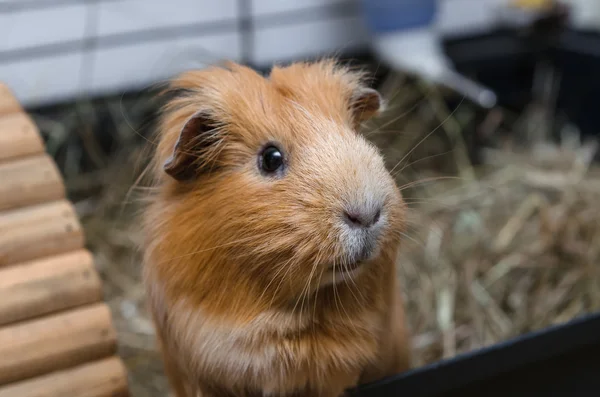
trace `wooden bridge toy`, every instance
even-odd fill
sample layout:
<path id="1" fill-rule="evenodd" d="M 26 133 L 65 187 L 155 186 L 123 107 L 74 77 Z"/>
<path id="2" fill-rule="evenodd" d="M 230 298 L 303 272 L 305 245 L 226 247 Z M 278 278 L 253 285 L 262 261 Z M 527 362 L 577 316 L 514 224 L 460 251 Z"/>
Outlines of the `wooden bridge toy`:
<path id="1" fill-rule="evenodd" d="M 73 205 L 68 201 L 62 177 L 52 158 L 45 153 L 44 143 L 35 125 L 6 86 L 0 83 L 0 397 L 128 397 L 127 371 L 117 353 L 117 338 L 108 306 L 103 301 L 101 280 L 94 266 L 92 255 L 84 248 L 85 241 L 83 231 Z"/>

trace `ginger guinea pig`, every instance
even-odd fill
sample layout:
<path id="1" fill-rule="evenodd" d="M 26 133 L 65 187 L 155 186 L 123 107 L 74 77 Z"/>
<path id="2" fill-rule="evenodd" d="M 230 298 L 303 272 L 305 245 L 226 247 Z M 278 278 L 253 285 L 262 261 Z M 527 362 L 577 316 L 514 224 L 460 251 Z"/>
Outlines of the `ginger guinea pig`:
<path id="1" fill-rule="evenodd" d="M 381 111 L 381 95 L 365 85 L 363 74 L 327 60 L 274 68 L 266 79 L 249 68 L 234 64 L 188 72 L 171 81 L 168 91 L 175 95 L 166 105 L 159 128 L 153 169 L 156 191 L 144 213 L 145 245 L 144 280 L 168 378 L 177 397 L 270 396 L 340 397 L 349 388 L 409 369 L 409 348 L 401 297 L 397 287 L 395 264 L 404 223 L 405 204 L 377 149 L 357 133 L 358 124 Z"/>

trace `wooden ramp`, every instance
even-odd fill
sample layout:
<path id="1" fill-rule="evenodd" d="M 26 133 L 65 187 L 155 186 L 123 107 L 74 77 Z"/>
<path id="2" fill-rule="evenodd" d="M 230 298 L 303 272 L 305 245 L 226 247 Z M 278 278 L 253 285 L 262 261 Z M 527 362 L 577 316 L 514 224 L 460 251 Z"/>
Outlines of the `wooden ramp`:
<path id="1" fill-rule="evenodd" d="M 8 88 L 0 83 L 0 397 L 115 397 L 128 396 L 127 374 L 123 363 L 116 354 L 117 340 L 108 306 L 103 301 L 101 280 L 95 269 L 92 256 L 84 247 L 84 235 L 73 205 L 67 200 L 63 179 L 52 158 L 45 153 L 44 143 L 35 125 L 23 110 Z"/>

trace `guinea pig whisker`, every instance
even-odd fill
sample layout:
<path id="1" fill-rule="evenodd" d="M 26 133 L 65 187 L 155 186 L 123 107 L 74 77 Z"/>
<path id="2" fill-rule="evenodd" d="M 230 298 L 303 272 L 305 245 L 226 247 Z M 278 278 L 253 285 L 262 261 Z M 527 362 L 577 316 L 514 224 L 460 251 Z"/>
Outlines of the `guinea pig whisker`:
<path id="1" fill-rule="evenodd" d="M 348 277 L 344 279 L 346 284 L 347 285 L 350 292 L 358 302 L 364 300 L 364 296 L 360 290 L 360 288 L 353 277 Z M 360 300 L 359 297 L 354 293 L 354 289 L 355 287 L 357 293 L 360 295 Z M 348 267 L 346 270 L 348 273 L 350 270 Z M 350 279 L 350 282 L 348 282 L 348 278 Z"/>
<path id="2" fill-rule="evenodd" d="M 319 274 L 319 277 L 316 284 L 314 300 L 313 301 L 313 319 L 316 315 L 316 310 L 319 290 L 320 290 L 321 281 L 324 271 L 322 268 Z M 324 245 L 318 249 L 318 251 L 316 257 L 314 261 L 313 270 L 315 270 L 322 261 L 324 250 Z M 310 278 L 312 279 L 312 271 L 311 274 Z M 313 329 L 314 327 L 314 322 L 313 324 Z"/>
<path id="3" fill-rule="evenodd" d="M 123 98 L 125 94 L 123 93 L 120 98 L 119 101 L 119 110 L 125 122 L 132 131 L 141 138 L 149 143 L 154 146 L 157 146 L 158 142 L 158 138 L 154 140 L 149 139 L 139 132 L 131 123 L 128 117 L 127 117 L 123 108 Z"/>
<path id="4" fill-rule="evenodd" d="M 125 206 L 129 201 L 131 195 L 134 190 L 140 187 L 141 182 L 146 175 L 147 172 L 151 171 L 152 167 L 151 168 L 151 163 L 148 163 L 138 177 L 136 179 L 132 185 L 128 190 L 122 202 L 120 211 L 119 218 L 122 218 Z M 159 190 L 155 188 L 149 187 L 148 189 Z"/>
<path id="5" fill-rule="evenodd" d="M 453 206 L 442 203 L 443 199 L 430 197 L 407 197 L 403 199 L 405 204 L 433 204 L 438 205 L 443 208 L 449 210 L 453 208 Z"/>
<path id="6" fill-rule="evenodd" d="M 203 249 L 180 255 L 171 257 L 172 258 L 162 263 L 168 263 L 172 261 L 194 255 L 210 251 L 216 249 L 230 246 L 245 242 L 250 241 L 257 238 L 257 236 L 251 236 L 243 238 L 230 242 L 223 244 Z"/>
<path id="7" fill-rule="evenodd" d="M 307 284 L 305 297 L 303 298 L 300 310 L 301 313 L 303 313 L 304 307 L 305 299 L 308 299 L 310 295 L 310 289 L 316 269 L 317 271 L 318 265 L 319 264 L 316 260 L 313 264 L 310 275 L 309 275 Z"/>
<path id="8" fill-rule="evenodd" d="M 334 301 L 339 314 L 341 315 L 341 312 L 338 305 L 337 290 L 337 285 L 335 277 L 337 272 L 336 266 L 337 266 L 335 259 L 333 262 L 333 270 L 332 275 L 333 283 L 333 287 Z"/>
<path id="9" fill-rule="evenodd" d="M 405 160 L 426 140 L 444 125 L 447 121 L 451 119 L 460 107 L 464 100 L 464 96 L 455 109 L 437 126 L 430 132 L 423 137 L 420 141 L 415 144 L 412 149 L 407 152 L 392 169 L 389 173 L 393 173 L 397 166 L 401 164 Z"/>
<path id="10" fill-rule="evenodd" d="M 300 294 L 296 299 L 296 301 L 292 309 L 291 315 L 293 316 L 295 312 L 295 310 L 302 297 L 304 293 L 304 288 L 303 288 L 301 293 Z"/>
<path id="11" fill-rule="evenodd" d="M 312 279 L 314 275 L 314 273 L 318 265 L 318 262 L 314 261 L 312 265 L 311 272 L 301 292 L 300 296 L 297 301 L 293 309 L 292 308 L 292 313 L 294 313 L 295 309 L 301 299 L 300 314 L 302 314 L 303 313 L 304 303 L 310 292 L 310 287 Z"/>
<path id="12" fill-rule="evenodd" d="M 269 306 L 272 306 L 273 302 L 275 299 L 283 283 L 286 279 L 287 277 L 293 269 L 293 266 L 290 266 L 290 263 L 296 258 L 290 258 L 283 266 L 282 264 L 282 269 L 286 269 L 272 295 L 271 302 L 270 300 Z"/>
<path id="13" fill-rule="evenodd" d="M 284 271 L 289 267 L 285 265 L 290 262 L 289 261 L 289 260 L 282 265 L 277 270 L 267 285 L 263 290 L 261 294 L 258 299 L 260 301 L 268 290 L 271 285 L 283 271 Z M 273 301 L 273 299 L 272 299 L 269 306 L 271 306 Z"/>
<path id="14" fill-rule="evenodd" d="M 352 277 L 351 283 L 346 280 L 345 281 L 346 286 L 347 284 L 348 289 L 357 302 L 362 300 L 354 293 L 354 288 L 355 286 L 356 290 L 361 297 L 362 298 L 364 298 L 358 287 L 358 286 Z"/>
<path id="15" fill-rule="evenodd" d="M 367 137 L 371 136 L 380 132 L 386 127 L 398 121 L 412 112 L 425 101 L 425 99 L 421 99 L 414 104 L 409 109 L 383 124 L 374 129 L 370 131 L 366 134 Z M 393 110 L 393 108 L 388 108 L 387 111 L 389 111 Z"/>
<path id="16" fill-rule="evenodd" d="M 428 156 L 423 157 L 409 163 L 403 166 L 400 170 L 396 171 L 393 175 L 394 177 L 399 174 L 400 174 L 407 168 L 413 165 L 422 161 L 428 160 L 441 156 L 446 155 L 454 151 L 454 149 L 451 149 L 444 152 L 435 154 Z"/>
<path id="17" fill-rule="evenodd" d="M 302 315 L 303 306 L 304 304 L 304 300 L 307 294 L 306 293 L 309 289 L 310 282 L 310 278 L 308 278 L 304 286 L 301 291 L 300 295 L 298 297 L 294 306 L 292 310 L 292 316 L 295 311 L 296 308 L 300 302 L 302 302 L 301 304 L 299 313 Z"/>
<path id="18" fill-rule="evenodd" d="M 407 234 L 403 232 L 399 232 L 399 233 L 401 236 L 402 237 L 409 240 L 414 243 L 421 248 L 425 248 L 425 243 L 419 241 Z"/>
<path id="19" fill-rule="evenodd" d="M 439 177 L 435 177 L 425 178 L 415 181 L 410 182 L 406 184 L 399 186 L 399 190 L 401 191 L 408 188 L 416 186 L 420 184 L 426 183 L 428 182 L 441 180 L 450 179 L 454 179 L 459 180 L 464 178 L 452 176 L 441 176 Z"/>
<path id="20" fill-rule="evenodd" d="M 313 303 L 313 318 L 317 317 L 316 316 L 317 306 L 318 296 L 320 289 L 321 288 L 315 288 L 315 295 Z M 325 271 L 322 268 L 319 275 L 318 283 L 317 281 L 317 286 L 320 286 L 321 284 L 322 278 Z M 315 322 L 313 322 L 313 330 L 314 328 Z"/>
<path id="21" fill-rule="evenodd" d="M 388 121 L 374 130 L 374 133 L 379 131 L 389 125 L 399 120 L 407 115 L 417 108 L 418 106 L 427 101 L 428 98 L 425 96 L 420 97 L 408 110 L 392 119 Z M 394 94 L 384 100 L 388 104 L 392 103 L 403 90 L 399 89 L 398 89 Z M 400 104 L 392 107 L 388 106 L 385 107 L 385 112 L 390 112 L 401 107 L 404 104 Z M 417 95 L 412 95 L 410 99 L 414 101 L 416 96 Z"/>
<path id="22" fill-rule="evenodd" d="M 335 260 L 334 259 L 333 266 L 333 285 L 334 301 L 339 314 L 342 315 L 342 310 L 348 319 L 350 324 L 353 324 L 349 315 L 345 309 L 343 305 L 343 302 L 339 293 L 337 289 L 338 287 L 336 281 L 335 282 L 336 268 L 337 266 L 341 266 L 341 264 L 337 264 Z M 338 306 L 338 302 L 339 300 L 339 304 Z"/>

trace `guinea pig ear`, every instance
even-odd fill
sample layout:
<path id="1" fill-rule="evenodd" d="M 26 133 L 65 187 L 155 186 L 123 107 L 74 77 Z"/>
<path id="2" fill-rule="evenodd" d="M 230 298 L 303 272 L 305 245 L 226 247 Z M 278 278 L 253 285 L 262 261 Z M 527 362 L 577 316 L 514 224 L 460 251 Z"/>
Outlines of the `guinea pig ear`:
<path id="1" fill-rule="evenodd" d="M 367 87 L 359 87 L 353 94 L 351 98 L 351 110 L 353 114 L 355 123 L 358 124 L 371 118 L 380 112 L 383 107 L 383 99 L 377 90 Z"/>
<path id="2" fill-rule="evenodd" d="M 203 113 L 197 113 L 186 121 L 180 133 L 171 155 L 164 163 L 163 168 L 166 173 L 173 178 L 179 181 L 189 180 L 194 178 L 204 171 L 203 168 L 208 168 L 203 156 L 204 152 L 212 146 L 216 144 L 217 140 L 214 133 L 214 126 L 210 119 Z"/>

